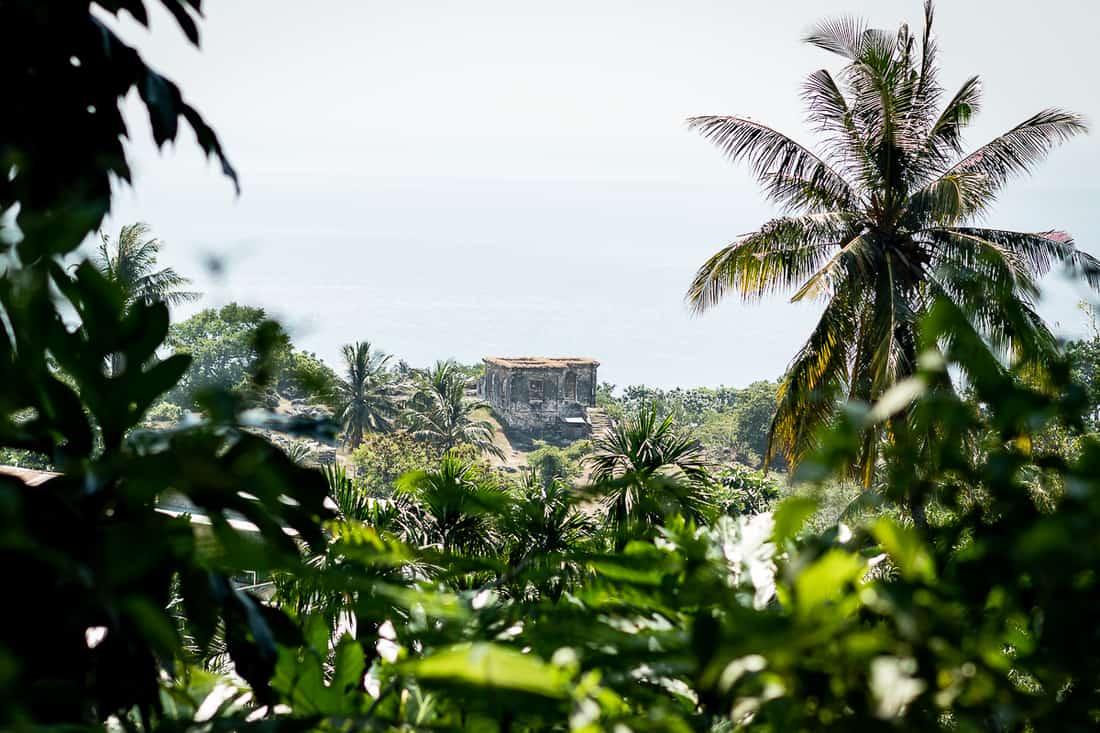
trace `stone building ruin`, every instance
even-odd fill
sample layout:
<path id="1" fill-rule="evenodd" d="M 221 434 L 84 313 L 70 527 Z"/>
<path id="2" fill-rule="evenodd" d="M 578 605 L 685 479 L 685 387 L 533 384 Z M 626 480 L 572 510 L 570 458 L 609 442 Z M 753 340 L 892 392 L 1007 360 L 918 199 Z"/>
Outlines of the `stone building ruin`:
<path id="1" fill-rule="evenodd" d="M 595 406 L 598 362 L 594 359 L 529 357 L 509 358 L 489 357 L 484 359 L 485 373 L 478 386 L 479 396 L 489 404 L 507 427 L 542 438 L 572 440 L 588 437 L 592 431 L 587 408 Z"/>

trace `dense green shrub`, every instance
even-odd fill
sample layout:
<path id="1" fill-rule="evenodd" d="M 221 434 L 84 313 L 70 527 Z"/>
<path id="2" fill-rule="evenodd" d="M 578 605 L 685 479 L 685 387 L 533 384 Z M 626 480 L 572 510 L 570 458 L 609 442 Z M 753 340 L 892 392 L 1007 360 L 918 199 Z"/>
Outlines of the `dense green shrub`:
<path id="1" fill-rule="evenodd" d="M 592 452 L 592 440 L 579 440 L 563 448 L 538 441 L 534 450 L 527 454 L 527 464 L 542 484 L 548 485 L 555 480 L 573 481 L 581 476 L 584 470 L 583 459 Z"/>
<path id="2" fill-rule="evenodd" d="M 184 410 L 177 404 L 164 400 L 152 406 L 145 414 L 145 423 L 161 423 L 174 424 L 180 421 L 184 414 Z"/>
<path id="3" fill-rule="evenodd" d="M 374 497 L 387 497 L 394 493 L 399 478 L 409 472 L 426 470 L 436 465 L 437 459 L 430 447 L 411 438 L 407 433 L 364 433 L 363 442 L 352 454 L 351 458 L 356 484 L 367 494 Z"/>
<path id="4" fill-rule="evenodd" d="M 732 464 L 719 471 L 716 478 L 718 489 L 716 493 L 716 500 L 724 513 L 735 516 L 759 514 L 771 509 L 780 496 L 780 480 L 773 475 L 768 475 L 759 470 L 752 469 L 742 464 Z"/>
<path id="5" fill-rule="evenodd" d="M 678 424 L 691 430 L 701 442 L 714 462 L 736 462 L 758 467 L 766 448 L 768 430 L 776 405 L 776 383 L 759 380 L 741 389 L 728 387 L 661 390 L 641 385 L 628 386 L 621 397 L 614 397 L 614 385 L 603 383 L 596 402 L 618 420 L 648 409 L 672 416 Z M 773 467 L 781 467 L 785 463 L 776 460 Z"/>

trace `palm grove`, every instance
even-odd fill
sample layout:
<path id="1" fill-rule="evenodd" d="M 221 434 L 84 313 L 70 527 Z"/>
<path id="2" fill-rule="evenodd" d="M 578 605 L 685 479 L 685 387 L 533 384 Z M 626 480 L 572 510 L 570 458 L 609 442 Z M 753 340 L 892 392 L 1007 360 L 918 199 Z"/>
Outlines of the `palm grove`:
<path id="1" fill-rule="evenodd" d="M 62 266 L 108 213 L 113 178 L 128 182 L 119 99 L 135 88 L 159 144 L 176 138 L 181 120 L 230 178 L 236 175 L 216 135 L 173 83 L 154 72 L 98 18 L 123 9 L 143 21 L 145 3 L 75 3 L 50 9 L 28 0 L 0 5 L 0 23 L 20 31 L 2 49 L 8 99 L 20 113 L 0 119 L 0 153 L 11 171 L 0 185 L 0 206 L 19 227 L 5 232 L 0 297 L 0 451 L 42 459 L 59 472 L 36 487 L 0 476 L 0 557 L 18 573 L 0 637 L 0 723 L 14 730 L 702 730 L 1094 730 L 1100 716 L 1100 657 L 1093 653 L 1100 549 L 1090 529 L 1100 517 L 1094 339 L 1062 349 L 1034 311 L 1039 275 L 1062 263 L 1095 287 L 1097 264 L 1064 234 L 1008 232 L 974 224 L 1006 182 L 1085 126 L 1070 112 L 1044 111 L 967 156 L 960 135 L 979 104 L 976 79 L 948 98 L 937 84 L 931 3 L 921 33 L 880 31 L 853 20 L 824 22 L 806 40 L 843 58 L 841 70 L 811 74 L 803 94 L 823 141 L 819 156 L 764 125 L 736 117 L 694 118 L 692 125 L 758 174 L 767 194 L 787 212 L 704 263 L 687 297 L 702 310 L 732 291 L 751 300 L 781 290 L 824 300 L 824 315 L 782 380 L 759 461 L 783 454 L 794 468 L 793 496 L 776 505 L 770 480 L 735 467 L 716 477 L 705 449 L 674 417 L 706 415 L 723 391 L 668 394 L 637 388 L 607 405 L 619 411 L 617 427 L 588 449 L 544 447 L 531 456 L 535 472 L 514 481 L 477 460 L 493 443 L 458 364 L 410 371 L 361 342 L 345 349 L 346 374 L 328 372 L 259 310 L 227 305 L 170 327 L 166 301 L 188 297 L 186 281 L 155 263 L 158 244 L 141 228 L 125 229 L 94 258 Z M 332 434 L 331 420 L 255 412 L 294 391 L 324 396 L 346 439 L 386 456 L 389 496 L 335 466 L 322 471 L 295 463 L 266 433 Z M 731 435 L 764 411 L 747 393 L 732 423 L 708 416 L 693 427 Z M 197 43 L 199 2 L 161 0 L 191 41 Z M 832 489 L 852 475 L 862 488 L 844 512 L 820 517 Z M 156 510 L 156 499 L 169 492 L 187 497 L 210 524 Z M 195 418 L 148 430 L 149 410 L 169 402 Z"/>
<path id="2" fill-rule="evenodd" d="M 503 460 L 504 452 L 494 434 L 498 429 L 488 418 L 488 405 L 469 396 L 484 367 L 441 360 L 426 368 L 415 368 L 363 340 L 344 345 L 337 371 L 294 344 L 289 334 L 271 323 L 264 309 L 232 303 L 216 308 L 206 308 L 170 327 L 165 344 L 173 352 L 190 356 L 190 365 L 177 384 L 146 412 L 146 427 L 166 429 L 189 413 L 201 410 L 204 396 L 223 389 L 235 394 L 244 405 L 331 419 L 365 493 L 391 494 L 401 473 L 385 467 L 393 463 L 405 468 L 424 467 L 448 452 L 460 452 L 469 459 L 492 456 Z M 661 390 L 639 385 L 629 386 L 618 396 L 614 385 L 604 383 L 599 391 L 599 405 L 617 420 L 651 410 L 669 417 L 701 443 L 715 468 L 744 465 L 759 467 L 766 443 L 766 426 L 775 407 L 775 384 L 759 381 L 743 389 L 725 387 Z M 191 282 L 171 268 L 160 268 L 157 257 L 164 245 L 144 223 L 124 226 L 116 238 L 103 234 L 94 263 L 106 279 L 117 283 L 129 300 L 174 305 L 199 301 L 203 294 L 187 289 Z M 577 478 L 582 473 L 580 463 L 592 448 L 588 440 L 563 449 L 544 445 L 533 454 L 533 467 L 553 454 L 561 464 L 553 472 L 561 477 Z M 271 379 L 261 389 L 252 377 L 260 353 L 257 338 L 267 338 L 265 360 Z M 304 443 L 292 439 L 281 442 L 301 463 L 319 459 Z M 9 462 L 44 466 L 30 456 L 6 454 Z M 112 373 L 122 367 L 113 356 Z"/>

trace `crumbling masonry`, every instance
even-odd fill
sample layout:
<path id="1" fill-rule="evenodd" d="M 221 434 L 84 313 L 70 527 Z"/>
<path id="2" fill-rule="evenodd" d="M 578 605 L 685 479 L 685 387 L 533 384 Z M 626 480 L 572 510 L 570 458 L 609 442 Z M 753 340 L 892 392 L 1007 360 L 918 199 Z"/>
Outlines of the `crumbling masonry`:
<path id="1" fill-rule="evenodd" d="M 554 358 L 528 357 L 510 358 L 490 357 L 484 359 L 485 374 L 478 386 L 479 395 L 492 406 L 493 410 L 509 428 L 524 431 L 537 437 L 573 440 L 587 437 L 592 433 L 587 408 L 595 406 L 598 361 L 586 358 Z"/>

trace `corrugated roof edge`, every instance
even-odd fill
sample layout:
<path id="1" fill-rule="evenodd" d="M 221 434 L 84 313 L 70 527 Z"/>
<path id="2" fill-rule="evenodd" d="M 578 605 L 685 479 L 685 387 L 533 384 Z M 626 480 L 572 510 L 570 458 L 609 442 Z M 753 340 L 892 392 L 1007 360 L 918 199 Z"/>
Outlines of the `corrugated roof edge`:
<path id="1" fill-rule="evenodd" d="M 564 368 L 572 366 L 599 366 L 600 362 L 594 359 L 581 357 L 485 357 L 482 361 L 488 364 L 513 368 Z"/>
<path id="2" fill-rule="evenodd" d="M 9 476 L 18 479 L 28 486 L 37 486 L 61 474 L 54 472 L 20 468 L 12 466 L 0 465 L 0 475 Z"/>

